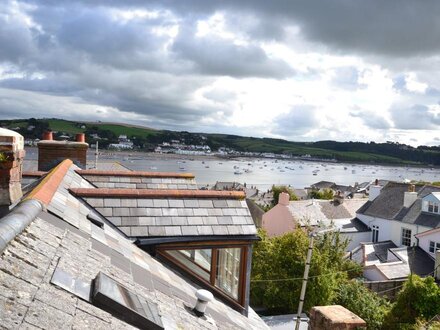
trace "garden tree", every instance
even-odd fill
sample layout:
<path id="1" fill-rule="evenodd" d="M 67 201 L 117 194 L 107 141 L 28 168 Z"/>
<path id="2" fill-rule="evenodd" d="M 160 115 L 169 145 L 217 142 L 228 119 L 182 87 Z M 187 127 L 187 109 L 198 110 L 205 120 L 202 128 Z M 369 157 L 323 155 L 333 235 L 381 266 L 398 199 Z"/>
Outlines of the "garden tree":
<path id="1" fill-rule="evenodd" d="M 258 306 L 263 306 L 273 313 L 295 313 L 298 305 L 309 240 L 308 233 L 299 229 L 278 237 L 269 238 L 263 230 L 259 232 L 261 240 L 254 245 L 252 262 L 251 293 L 251 304 Z M 344 259 L 345 250 L 348 242 L 340 238 L 339 233 L 328 233 L 316 238 L 313 253 L 304 307 L 307 312 L 312 306 L 330 304 L 336 297 L 337 289 L 350 275 L 347 270 L 357 270 L 354 275 L 359 276 L 360 267 L 351 261 Z"/>
<path id="2" fill-rule="evenodd" d="M 310 195 L 310 198 L 321 199 L 329 200 L 333 199 L 334 195 L 333 191 L 330 189 L 324 189 L 322 192 L 317 190 L 312 190 L 309 195 Z"/>
<path id="3" fill-rule="evenodd" d="M 420 278 L 418 275 L 411 275 L 405 283 L 402 290 L 398 294 L 397 299 L 390 312 L 386 318 L 384 324 L 384 329 L 413 329 L 417 321 L 428 321 L 438 314 L 440 314 L 440 289 L 433 277 Z"/>
<path id="4" fill-rule="evenodd" d="M 366 288 L 362 283 L 356 280 L 345 281 L 338 289 L 336 297 L 333 303 L 341 305 L 345 307 L 366 321 L 368 330 L 375 330 L 381 329 L 386 315 L 391 310 L 391 304 L 385 299 L 380 297 L 375 293 Z"/>
<path id="5" fill-rule="evenodd" d="M 281 192 L 284 192 L 289 194 L 290 198 L 290 200 L 294 200 L 294 201 L 298 200 L 298 199 L 293 190 L 289 187 L 282 185 L 278 186 L 274 185 L 272 187 L 273 198 L 272 202 L 272 206 L 276 205 L 278 202 L 279 196 Z"/>

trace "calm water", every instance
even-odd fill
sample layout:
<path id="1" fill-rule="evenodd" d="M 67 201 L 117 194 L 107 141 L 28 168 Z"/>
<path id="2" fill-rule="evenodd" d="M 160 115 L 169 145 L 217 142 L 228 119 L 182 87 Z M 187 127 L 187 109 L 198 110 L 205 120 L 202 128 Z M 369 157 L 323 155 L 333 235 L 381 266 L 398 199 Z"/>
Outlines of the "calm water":
<path id="1" fill-rule="evenodd" d="M 135 170 L 144 170 L 149 171 L 156 170 L 165 171 L 190 172 L 195 175 L 198 184 L 212 184 L 218 181 L 236 181 L 256 186 L 261 189 L 267 189 L 274 184 L 284 184 L 299 188 L 307 187 L 316 182 L 323 180 L 331 181 L 341 184 L 352 185 L 356 182 L 372 181 L 377 178 L 401 181 L 405 179 L 429 181 L 440 181 L 440 169 L 395 167 L 358 165 L 337 163 L 301 162 L 300 161 L 272 160 L 245 159 L 239 160 L 174 160 L 129 159 L 121 161 L 121 163 Z M 237 170 L 243 174 L 234 174 Z"/>
<path id="2" fill-rule="evenodd" d="M 339 184 L 352 185 L 356 182 L 372 181 L 377 178 L 400 181 L 405 180 L 440 181 L 440 169 L 422 168 L 412 168 L 392 166 L 358 165 L 339 163 L 328 163 L 297 161 L 258 159 L 237 159 L 233 160 L 213 159 L 200 159 L 190 160 L 184 158 L 180 159 L 165 159 L 161 158 L 155 159 L 151 155 L 133 154 L 133 156 L 126 157 L 119 155 L 100 159 L 103 161 L 118 161 L 122 164 L 134 170 L 153 171 L 192 172 L 196 177 L 198 185 L 213 184 L 217 181 L 236 181 L 250 185 L 254 185 L 261 189 L 267 189 L 274 184 L 284 184 L 299 188 L 307 187 L 316 182 L 323 180 L 335 182 Z M 37 148 L 29 148 L 27 152 L 26 159 L 37 159 Z M 91 151 L 88 158 L 91 162 L 95 158 Z M 234 174 L 235 170 L 243 174 Z"/>

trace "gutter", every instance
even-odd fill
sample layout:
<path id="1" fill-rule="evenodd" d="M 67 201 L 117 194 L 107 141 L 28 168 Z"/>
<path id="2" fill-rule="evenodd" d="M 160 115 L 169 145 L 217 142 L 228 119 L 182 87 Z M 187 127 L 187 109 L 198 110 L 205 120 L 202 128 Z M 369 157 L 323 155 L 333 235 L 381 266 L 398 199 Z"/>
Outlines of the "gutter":
<path id="1" fill-rule="evenodd" d="M 37 216 L 43 209 L 43 205 L 38 201 L 33 199 L 29 199 L 22 202 L 15 207 L 14 207 L 12 211 L 4 217 L 0 219 L 0 253 L 2 253 L 11 241 L 25 229 Z"/>

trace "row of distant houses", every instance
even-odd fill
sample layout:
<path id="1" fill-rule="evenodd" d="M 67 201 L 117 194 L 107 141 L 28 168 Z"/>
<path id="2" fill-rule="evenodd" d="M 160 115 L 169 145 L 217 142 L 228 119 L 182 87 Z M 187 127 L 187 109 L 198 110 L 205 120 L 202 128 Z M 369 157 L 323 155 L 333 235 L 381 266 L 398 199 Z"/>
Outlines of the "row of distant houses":
<path id="1" fill-rule="evenodd" d="M 440 248 L 440 187 L 429 185 L 415 185 L 404 183 L 382 181 L 378 181 L 368 186 L 369 195 L 368 199 L 354 198 L 341 198 L 330 201 L 318 200 L 289 201 L 289 195 L 282 193 L 276 206 L 263 215 L 261 225 L 270 236 L 275 236 L 307 226 L 318 227 L 331 227 L 340 232 L 341 236 L 349 240 L 347 251 L 352 259 L 360 263 L 364 268 L 364 277 L 371 281 L 384 281 L 401 279 L 413 272 L 422 276 L 431 275 L 436 275 L 436 264 L 440 261 L 436 251 Z"/>

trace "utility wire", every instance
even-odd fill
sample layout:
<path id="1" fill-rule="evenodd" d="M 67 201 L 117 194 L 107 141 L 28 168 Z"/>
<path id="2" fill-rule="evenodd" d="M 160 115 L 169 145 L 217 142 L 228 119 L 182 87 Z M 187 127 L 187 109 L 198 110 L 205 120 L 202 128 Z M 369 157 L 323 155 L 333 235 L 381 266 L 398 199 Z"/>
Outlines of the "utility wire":
<path id="1" fill-rule="evenodd" d="M 277 282 L 288 281 L 303 280 L 303 277 L 297 277 L 295 278 L 274 279 L 256 279 L 250 281 L 252 282 Z M 316 275 L 312 276 L 309 276 L 309 278 L 315 278 L 327 276 L 336 274 L 341 273 L 350 272 L 348 271 L 359 269 L 357 268 L 353 268 L 351 269 L 344 270 L 340 271 L 337 271 L 329 273 Z"/>

